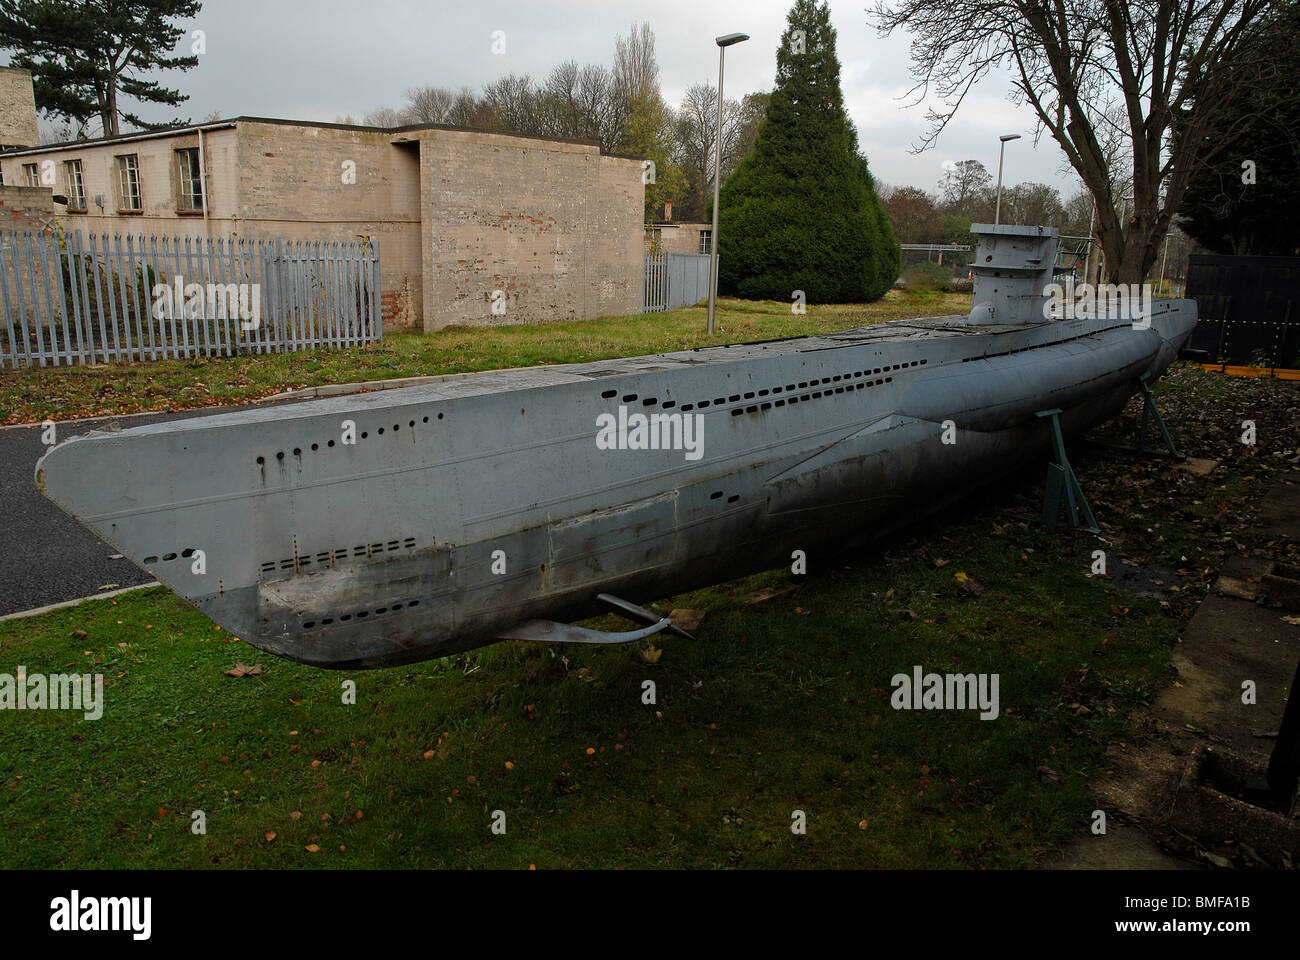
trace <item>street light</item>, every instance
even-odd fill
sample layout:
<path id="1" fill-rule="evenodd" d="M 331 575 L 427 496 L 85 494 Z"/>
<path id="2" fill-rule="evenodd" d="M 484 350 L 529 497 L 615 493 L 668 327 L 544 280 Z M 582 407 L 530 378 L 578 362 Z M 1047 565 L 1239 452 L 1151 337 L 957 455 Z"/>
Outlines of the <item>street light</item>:
<path id="1" fill-rule="evenodd" d="M 710 285 L 708 311 L 707 331 L 710 336 L 715 333 L 715 319 L 718 273 L 718 250 L 722 123 L 723 119 L 723 89 L 725 49 L 729 46 L 748 40 L 749 36 L 743 33 L 733 33 L 715 38 L 720 51 L 718 95 L 717 133 L 715 148 L 715 166 L 712 229 L 710 240 Z"/>
<path id="2" fill-rule="evenodd" d="M 995 225 L 1000 224 L 1000 208 L 1002 192 L 1003 170 L 1003 164 L 1005 149 L 1005 144 L 1009 141 L 1020 139 L 1021 135 L 1018 134 L 1000 135 L 1001 144 L 1000 149 L 999 170 L 997 188 L 997 196 L 995 212 Z"/>

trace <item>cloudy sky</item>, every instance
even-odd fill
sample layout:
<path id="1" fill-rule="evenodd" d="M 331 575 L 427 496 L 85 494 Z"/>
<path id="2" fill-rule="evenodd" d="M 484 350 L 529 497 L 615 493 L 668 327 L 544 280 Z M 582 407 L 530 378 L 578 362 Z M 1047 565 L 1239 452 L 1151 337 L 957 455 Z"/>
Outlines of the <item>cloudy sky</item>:
<path id="1" fill-rule="evenodd" d="M 511 72 L 544 77 L 559 60 L 611 63 L 616 35 L 628 33 L 632 23 L 647 20 L 655 33 L 663 94 L 676 105 L 690 84 L 717 81 L 717 51 L 712 38 L 730 32 L 747 32 L 752 39 L 728 51 L 725 93 L 730 97 L 772 88 L 775 74 L 775 53 L 791 0 L 323 0 L 207 0 L 194 28 L 206 31 L 207 51 L 197 69 L 166 81 L 192 94 L 182 113 L 196 120 L 213 113 L 327 121 L 349 114 L 357 118 L 379 106 L 401 106 L 405 89 L 422 84 L 476 87 Z M 1022 133 L 1025 139 L 1008 145 L 1006 182 L 1050 182 L 1068 196 L 1077 183 L 1054 142 L 1045 137 L 1035 149 L 1032 112 L 1009 103 L 1006 77 L 989 77 L 964 104 L 958 118 L 935 146 L 918 156 L 909 151 L 925 130 L 923 106 L 905 107 L 908 88 L 908 39 L 901 34 L 881 40 L 867 23 L 866 0 L 831 0 L 846 103 L 876 177 L 887 182 L 936 189 L 945 161 L 980 159 L 996 177 L 999 133 Z M 506 31 L 506 55 L 492 54 L 492 33 Z M 151 110 L 144 115 L 156 120 L 170 119 L 172 110 Z"/>

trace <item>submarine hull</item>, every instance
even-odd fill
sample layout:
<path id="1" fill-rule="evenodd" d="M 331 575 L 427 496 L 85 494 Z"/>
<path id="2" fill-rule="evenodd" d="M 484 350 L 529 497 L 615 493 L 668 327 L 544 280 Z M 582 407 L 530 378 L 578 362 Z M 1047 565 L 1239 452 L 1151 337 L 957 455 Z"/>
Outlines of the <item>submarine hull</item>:
<path id="1" fill-rule="evenodd" d="M 995 325 L 954 317 L 901 321 L 841 333 L 573 365 L 477 374 L 410 387 L 85 435 L 54 448 L 37 464 L 37 482 L 46 495 L 233 635 L 271 654 L 329 669 L 377 668 L 439 657 L 489 643 L 530 620 L 577 620 L 595 612 L 602 592 L 640 603 L 789 563 L 795 549 L 813 553 L 880 536 L 925 516 L 1044 454 L 1050 437 L 1038 411 L 1058 408 L 1063 429 L 1073 435 L 1115 415 L 1136 391 L 1142 374 L 1160 375 L 1187 341 L 1197 318 L 1193 301 L 1155 301 L 1146 328 L 1110 318 Z"/>

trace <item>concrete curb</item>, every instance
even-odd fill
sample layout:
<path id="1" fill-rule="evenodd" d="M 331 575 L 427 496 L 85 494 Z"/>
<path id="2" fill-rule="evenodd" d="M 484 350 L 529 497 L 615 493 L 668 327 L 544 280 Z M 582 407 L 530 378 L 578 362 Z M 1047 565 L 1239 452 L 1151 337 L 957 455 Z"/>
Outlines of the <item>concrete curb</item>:
<path id="1" fill-rule="evenodd" d="M 121 589 L 45 606 L 25 611 L 0 616 L 0 623 L 32 618 L 48 613 L 76 607 L 92 601 L 113 598 L 130 593 L 162 587 L 164 585 L 156 582 Z"/>

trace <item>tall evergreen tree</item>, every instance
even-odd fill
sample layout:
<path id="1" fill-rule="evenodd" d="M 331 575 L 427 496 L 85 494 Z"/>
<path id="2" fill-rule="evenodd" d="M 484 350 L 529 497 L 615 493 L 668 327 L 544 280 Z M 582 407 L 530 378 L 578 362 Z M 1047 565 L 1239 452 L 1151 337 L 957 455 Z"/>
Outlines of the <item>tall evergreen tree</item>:
<path id="1" fill-rule="evenodd" d="M 720 197 L 719 288 L 745 298 L 790 300 L 796 290 L 803 290 L 810 302 L 865 302 L 883 297 L 898 277 L 901 253 L 843 103 L 835 31 L 830 24 L 828 6 L 815 0 L 795 0 L 777 55 L 777 79 L 753 152 L 724 183 Z"/>
<path id="2" fill-rule="evenodd" d="M 97 115 L 105 135 L 118 135 L 122 119 L 142 129 L 159 128 L 124 108 L 120 100 L 125 96 L 140 102 L 177 106 L 189 97 L 143 75 L 156 70 L 191 70 L 198 62 L 198 56 L 169 56 L 186 32 L 173 21 L 197 16 L 201 8 L 200 0 L 87 0 L 73 4 L 63 0 L 0 0 L 0 49 L 12 50 L 11 65 L 32 71 L 37 106 L 48 114 L 63 117 L 80 125 Z"/>

